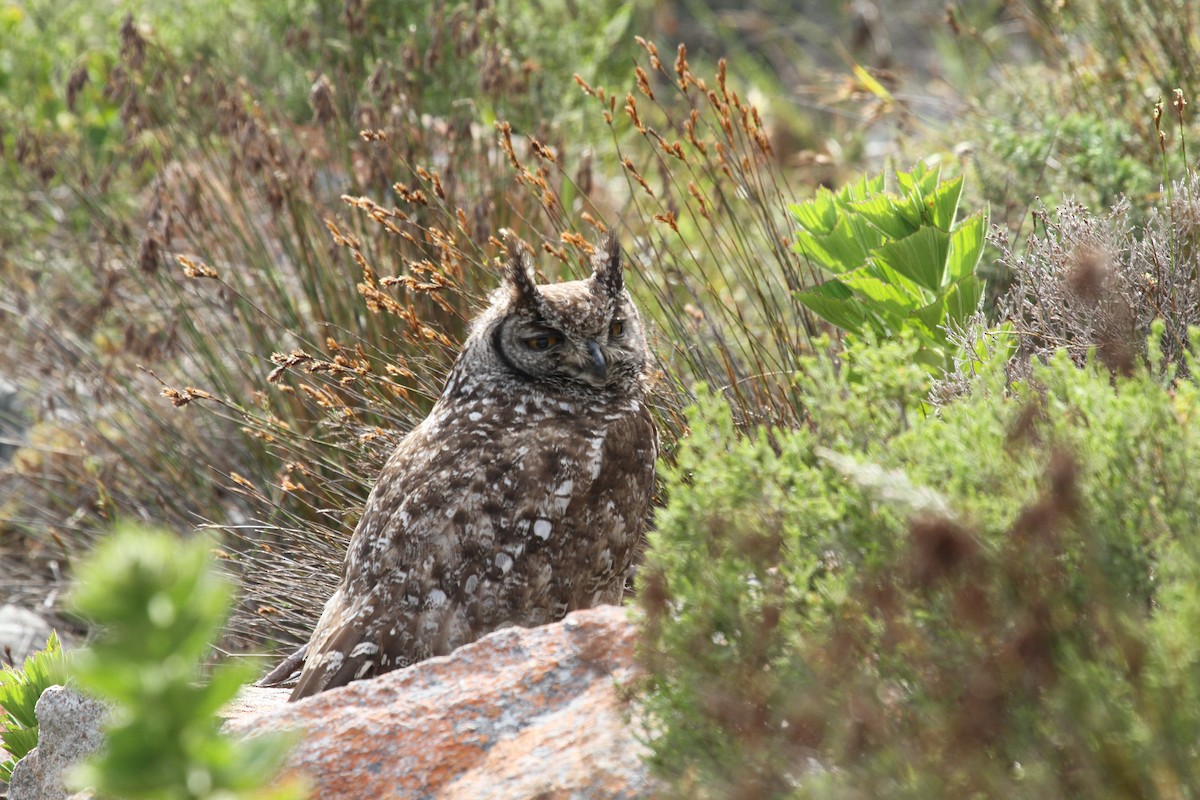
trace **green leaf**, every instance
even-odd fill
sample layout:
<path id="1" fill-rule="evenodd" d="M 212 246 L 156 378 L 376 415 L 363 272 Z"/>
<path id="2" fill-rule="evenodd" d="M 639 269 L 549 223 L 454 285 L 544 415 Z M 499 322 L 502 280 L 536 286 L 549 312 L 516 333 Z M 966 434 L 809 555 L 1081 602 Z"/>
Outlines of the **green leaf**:
<path id="1" fill-rule="evenodd" d="M 953 282 L 974 275 L 984 249 L 987 220 L 985 212 L 977 212 L 963 221 L 951 234 L 949 257 L 947 263 L 948 279 Z"/>
<path id="2" fill-rule="evenodd" d="M 830 280 L 818 286 L 798 292 L 796 296 L 799 301 L 828 322 L 843 330 L 855 333 L 861 333 L 867 320 L 867 313 L 848 288 L 837 280 Z"/>
<path id="3" fill-rule="evenodd" d="M 0 744 L 4 744 L 4 749 L 12 754 L 12 758 L 7 760 L 4 764 L 0 765 L 0 780 L 7 781 L 12 774 L 12 767 L 37 746 L 37 725 L 26 728 L 11 728 L 0 734 Z"/>
<path id="4" fill-rule="evenodd" d="M 38 734 L 35 706 L 45 689 L 56 684 L 64 684 L 67 679 L 66 660 L 56 633 L 52 632 L 47 641 L 45 648 L 28 656 L 20 668 L 8 667 L 0 671 L 0 707 L 6 712 L 0 722 L 0 745 L 14 758 L 0 766 L 0 775 L 36 746 Z"/>
<path id="5" fill-rule="evenodd" d="M 941 340 L 945 339 L 944 333 L 939 330 L 945 320 L 946 306 L 946 296 L 939 296 L 931 302 L 913 311 L 911 315 L 912 319 L 916 321 L 927 339 Z"/>
<path id="6" fill-rule="evenodd" d="M 863 176 L 859 181 L 848 184 L 839 192 L 838 197 L 846 204 L 867 199 L 871 196 L 885 190 L 886 184 L 884 175 L 882 174 L 873 177 Z"/>
<path id="7" fill-rule="evenodd" d="M 851 206 L 852 210 L 864 216 L 888 238 L 897 239 L 906 237 L 918 230 L 921 224 L 920 209 L 913 204 L 889 194 L 879 194 L 871 198 L 855 203 Z"/>
<path id="8" fill-rule="evenodd" d="M 932 227 L 923 227 L 915 233 L 903 239 L 891 241 L 878 248 L 874 255 L 875 262 L 886 266 L 922 287 L 936 293 L 940 291 L 945 280 L 945 271 L 950 239 L 949 234 Z"/>
<path id="9" fill-rule="evenodd" d="M 923 161 L 918 161 L 910 172 L 896 171 L 897 184 L 902 194 L 923 197 L 930 195 L 937 185 L 940 174 L 940 165 L 935 165 L 932 169 Z"/>
<path id="10" fill-rule="evenodd" d="M 789 206 L 789 210 L 793 216 L 802 227 L 811 233 L 829 234 L 837 223 L 838 215 L 836 201 L 832 192 L 822 186 L 815 197 L 803 203 Z"/>
<path id="11" fill-rule="evenodd" d="M 803 230 L 798 232 L 796 249 L 811 259 L 831 274 L 838 275 L 863 265 L 871 251 L 883 241 L 882 234 L 863 219 L 854 215 L 842 214 L 831 232 L 827 234 L 816 234 Z"/>
<path id="12" fill-rule="evenodd" d="M 945 299 L 946 309 L 945 318 L 946 324 L 953 324 L 960 325 L 972 316 L 978 308 L 980 300 L 983 294 L 984 281 L 975 276 L 967 276 L 952 286 Z"/>
<path id="13" fill-rule="evenodd" d="M 926 346 L 918 349 L 914 354 L 914 360 L 925 367 L 932 372 L 942 370 L 948 366 L 946 354 L 942 348 L 938 346 Z"/>
<path id="14" fill-rule="evenodd" d="M 850 289 L 866 301 L 867 307 L 876 309 L 889 319 L 889 326 L 893 331 L 898 329 L 914 308 L 925 302 L 917 286 L 903 277 L 889 270 L 872 265 L 841 276 L 840 280 Z"/>
<path id="15" fill-rule="evenodd" d="M 963 178 L 960 176 L 940 184 L 931 194 L 925 194 L 925 204 L 929 221 L 940 230 L 948 232 L 953 226 L 963 185 Z"/>

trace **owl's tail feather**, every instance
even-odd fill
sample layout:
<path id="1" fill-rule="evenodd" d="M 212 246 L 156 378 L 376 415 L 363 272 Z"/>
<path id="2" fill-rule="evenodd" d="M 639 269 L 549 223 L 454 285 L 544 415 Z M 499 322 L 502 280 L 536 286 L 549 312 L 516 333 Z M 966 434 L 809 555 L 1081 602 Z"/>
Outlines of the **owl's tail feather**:
<path id="1" fill-rule="evenodd" d="M 291 687 L 297 682 L 304 665 L 309 645 L 306 643 L 285 659 L 254 685 L 261 687 Z"/>

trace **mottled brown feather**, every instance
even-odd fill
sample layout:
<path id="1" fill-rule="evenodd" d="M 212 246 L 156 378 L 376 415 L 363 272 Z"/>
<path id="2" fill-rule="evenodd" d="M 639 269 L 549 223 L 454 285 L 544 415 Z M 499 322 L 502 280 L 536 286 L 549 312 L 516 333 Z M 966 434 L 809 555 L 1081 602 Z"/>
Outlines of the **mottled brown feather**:
<path id="1" fill-rule="evenodd" d="M 401 442 L 381 472 L 350 542 L 341 583 L 326 605 L 309 644 L 271 675 L 304 663 L 292 700 L 446 653 L 498 627 L 549 623 L 576 609 L 619 601 L 650 509 L 658 436 L 644 396 L 648 356 L 637 313 L 622 283 L 619 246 L 606 242 L 594 275 L 587 280 L 536 288 L 522 256 L 514 255 L 503 286 L 474 327 L 435 407 Z M 541 336 L 560 340 L 541 354 L 528 340 Z"/>

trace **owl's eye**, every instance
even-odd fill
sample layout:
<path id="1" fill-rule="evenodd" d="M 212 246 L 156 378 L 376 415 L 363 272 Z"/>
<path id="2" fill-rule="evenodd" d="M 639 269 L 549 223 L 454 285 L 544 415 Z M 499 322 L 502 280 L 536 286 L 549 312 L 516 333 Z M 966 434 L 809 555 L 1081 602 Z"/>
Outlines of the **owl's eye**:
<path id="1" fill-rule="evenodd" d="M 620 320 L 613 320 L 610 325 L 609 334 L 610 337 L 617 337 L 622 335 L 624 331 L 624 321 Z"/>
<path id="2" fill-rule="evenodd" d="M 559 336 L 554 334 L 547 334 L 525 339 L 525 343 L 528 348 L 535 351 L 546 351 L 558 345 L 561 340 Z"/>

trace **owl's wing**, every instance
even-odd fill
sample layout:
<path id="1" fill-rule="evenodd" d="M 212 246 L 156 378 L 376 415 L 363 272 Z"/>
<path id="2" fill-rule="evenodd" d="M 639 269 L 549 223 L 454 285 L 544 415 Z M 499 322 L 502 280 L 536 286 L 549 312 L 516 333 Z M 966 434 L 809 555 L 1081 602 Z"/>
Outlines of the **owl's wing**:
<path id="1" fill-rule="evenodd" d="M 393 580 L 394 574 L 378 555 L 379 545 L 388 543 L 393 535 L 401 536 L 406 530 L 389 530 L 409 492 L 412 474 L 426 471 L 428 454 L 432 452 L 422 423 L 405 437 L 385 466 L 369 498 L 349 545 L 342 580 L 327 602 L 303 655 L 296 653 L 304 660 L 303 671 L 290 697 L 293 701 L 363 678 L 373 676 L 403 664 L 393 653 L 397 639 L 403 639 L 408 632 L 406 623 L 389 610 L 396 608 L 396 594 L 403 596 L 404 585 Z"/>
<path id="2" fill-rule="evenodd" d="M 289 699 L 294 701 L 380 672 L 380 657 L 382 653 L 378 620 L 374 615 L 374 594 L 350 602 L 340 586 L 327 604 L 305 654 L 303 671 Z"/>

